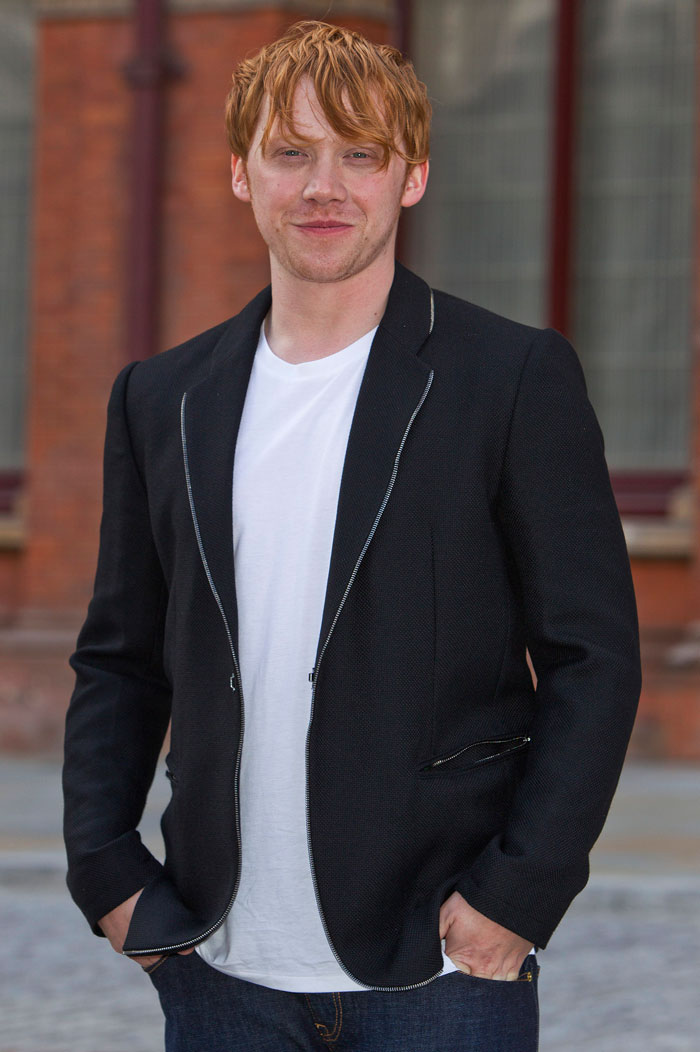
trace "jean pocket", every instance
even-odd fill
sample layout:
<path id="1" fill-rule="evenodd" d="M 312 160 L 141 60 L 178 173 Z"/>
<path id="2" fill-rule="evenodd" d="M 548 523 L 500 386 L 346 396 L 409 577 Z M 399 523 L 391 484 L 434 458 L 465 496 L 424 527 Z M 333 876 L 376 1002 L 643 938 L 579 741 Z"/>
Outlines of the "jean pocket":
<path id="1" fill-rule="evenodd" d="M 155 972 L 168 960 L 170 955 L 164 954 L 156 958 L 158 959 L 147 967 L 141 966 L 143 971 L 150 976 Z"/>
<path id="2" fill-rule="evenodd" d="M 521 982 L 536 982 L 539 975 L 540 969 L 535 953 L 527 955 L 521 967 L 520 972 L 516 981 Z"/>
<path id="3" fill-rule="evenodd" d="M 478 983 L 496 984 L 503 985 L 513 985 L 516 983 L 532 983 L 536 982 L 539 975 L 540 968 L 535 954 L 531 954 L 526 957 L 521 966 L 518 977 L 514 980 L 504 980 L 472 975 L 457 968 L 457 974 L 468 980 L 472 980 Z"/>

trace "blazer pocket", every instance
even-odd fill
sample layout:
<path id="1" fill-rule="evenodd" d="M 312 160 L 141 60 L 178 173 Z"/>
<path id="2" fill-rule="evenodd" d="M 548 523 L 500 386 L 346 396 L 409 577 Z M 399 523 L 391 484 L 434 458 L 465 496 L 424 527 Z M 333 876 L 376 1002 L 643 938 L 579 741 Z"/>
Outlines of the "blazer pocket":
<path id="1" fill-rule="evenodd" d="M 419 769 L 419 773 L 432 773 L 444 770 L 456 773 L 469 770 L 500 760 L 524 749 L 529 745 L 531 737 L 523 735 L 510 737 L 494 738 L 471 743 L 447 755 L 436 758 L 422 765 Z"/>

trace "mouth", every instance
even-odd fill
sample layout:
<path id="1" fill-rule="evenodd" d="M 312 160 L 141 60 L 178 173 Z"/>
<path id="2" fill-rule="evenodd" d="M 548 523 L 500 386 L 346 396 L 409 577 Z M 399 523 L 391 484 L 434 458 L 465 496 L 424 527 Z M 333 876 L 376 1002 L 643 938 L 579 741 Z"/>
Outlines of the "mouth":
<path id="1" fill-rule="evenodd" d="M 296 228 L 305 233 L 324 235 L 331 235 L 340 233 L 352 229 L 352 225 L 341 221 L 319 219 L 295 224 Z"/>

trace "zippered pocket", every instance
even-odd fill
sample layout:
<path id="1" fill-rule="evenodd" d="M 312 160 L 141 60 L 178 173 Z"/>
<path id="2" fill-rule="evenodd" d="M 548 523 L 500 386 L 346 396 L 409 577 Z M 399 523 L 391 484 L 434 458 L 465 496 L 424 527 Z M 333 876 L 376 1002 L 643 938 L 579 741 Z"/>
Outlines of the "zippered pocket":
<path id="1" fill-rule="evenodd" d="M 468 762 L 459 765 L 458 771 L 468 770 L 503 758 L 526 747 L 532 741 L 529 736 L 520 735 L 514 737 L 489 739 L 471 743 L 448 755 L 435 759 L 419 768 L 420 774 L 440 769 L 461 757 Z"/>

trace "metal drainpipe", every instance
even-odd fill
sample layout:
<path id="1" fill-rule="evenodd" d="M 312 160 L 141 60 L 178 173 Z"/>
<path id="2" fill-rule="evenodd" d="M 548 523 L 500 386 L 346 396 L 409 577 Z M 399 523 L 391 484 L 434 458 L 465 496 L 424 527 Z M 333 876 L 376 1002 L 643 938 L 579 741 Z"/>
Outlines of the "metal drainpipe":
<path id="1" fill-rule="evenodd" d="M 182 67 L 167 53 L 164 42 L 164 0 L 135 0 L 134 18 L 135 56 L 124 68 L 124 74 L 134 94 L 132 153 L 131 213 L 127 261 L 126 346 L 125 351 L 127 360 L 147 358 L 158 351 L 158 339 L 161 190 L 161 165 L 163 154 L 163 112 L 164 88 L 168 79 L 183 72 Z"/>
<path id="2" fill-rule="evenodd" d="M 554 124 L 552 144 L 551 193 L 549 256 L 548 324 L 567 336 L 571 335 L 572 268 L 574 233 L 574 186 L 576 135 L 576 92 L 578 72 L 577 63 L 577 34 L 579 14 L 579 0 L 558 0 L 553 106 Z"/>
<path id="3" fill-rule="evenodd" d="M 412 40 L 411 28 L 412 0 L 394 0 L 393 9 L 392 44 L 403 54 L 412 59 L 410 52 Z M 407 241 L 406 222 L 402 215 L 398 230 L 395 253 L 397 258 L 404 261 L 407 251 Z"/>
<path id="4" fill-rule="evenodd" d="M 403 54 L 410 57 L 410 53 L 412 40 L 411 28 L 412 0 L 394 0 L 393 28 L 394 46 L 398 48 Z"/>

